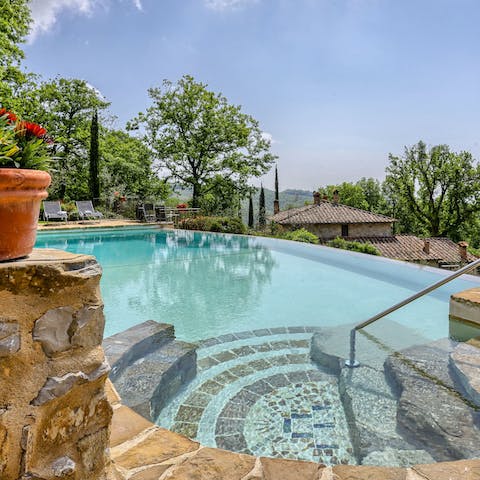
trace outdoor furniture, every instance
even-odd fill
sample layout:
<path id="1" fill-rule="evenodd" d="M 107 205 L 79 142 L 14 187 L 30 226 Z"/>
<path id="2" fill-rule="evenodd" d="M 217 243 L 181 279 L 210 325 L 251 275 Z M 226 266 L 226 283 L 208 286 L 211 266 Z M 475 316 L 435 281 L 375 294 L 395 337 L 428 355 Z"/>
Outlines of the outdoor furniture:
<path id="1" fill-rule="evenodd" d="M 56 219 L 67 221 L 68 217 L 67 212 L 61 209 L 60 201 L 43 201 L 43 214 L 44 220 L 48 221 Z"/>
<path id="2" fill-rule="evenodd" d="M 103 218 L 103 214 L 100 212 L 96 211 L 91 200 L 88 201 L 77 201 L 75 202 L 77 207 L 78 213 L 80 219 L 91 218 Z"/>
<path id="3" fill-rule="evenodd" d="M 147 222 L 155 222 L 156 220 L 156 215 L 155 210 L 153 204 L 150 203 L 146 204 L 142 203 L 138 205 L 138 212 L 139 220 Z"/>

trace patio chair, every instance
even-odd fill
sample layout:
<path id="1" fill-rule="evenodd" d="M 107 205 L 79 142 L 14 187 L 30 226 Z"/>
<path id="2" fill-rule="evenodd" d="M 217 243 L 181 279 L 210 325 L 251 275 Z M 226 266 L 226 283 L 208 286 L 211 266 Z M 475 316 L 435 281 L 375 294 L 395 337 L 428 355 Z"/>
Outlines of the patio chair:
<path id="1" fill-rule="evenodd" d="M 103 218 L 103 213 L 96 211 L 91 200 L 87 201 L 75 201 L 80 219 L 97 218 Z"/>
<path id="2" fill-rule="evenodd" d="M 43 217 L 45 221 L 49 221 L 55 219 L 67 221 L 68 217 L 67 211 L 62 211 L 61 206 L 59 201 L 43 201 Z"/>
<path id="3" fill-rule="evenodd" d="M 150 222 L 155 222 L 156 220 L 156 215 L 155 210 L 153 204 L 148 204 L 140 203 L 138 206 L 138 210 L 139 218 L 141 221 Z"/>

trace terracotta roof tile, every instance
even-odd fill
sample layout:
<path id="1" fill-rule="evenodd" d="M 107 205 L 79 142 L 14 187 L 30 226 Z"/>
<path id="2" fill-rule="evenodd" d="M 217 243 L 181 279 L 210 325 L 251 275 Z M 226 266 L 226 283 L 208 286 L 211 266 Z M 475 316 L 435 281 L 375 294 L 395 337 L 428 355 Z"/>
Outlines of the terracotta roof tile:
<path id="1" fill-rule="evenodd" d="M 461 263 L 461 259 L 458 244 L 447 238 L 431 238 L 425 239 L 430 241 L 430 254 L 424 253 L 424 239 L 411 235 L 394 235 L 396 236 L 374 237 L 364 237 L 348 238 L 348 240 L 353 240 L 374 245 L 380 252 L 385 257 L 410 261 L 436 261 L 440 263 L 455 264 Z M 467 257 L 469 262 L 476 260 L 474 255 L 467 253 Z"/>
<path id="2" fill-rule="evenodd" d="M 348 224 L 371 223 L 391 223 L 396 220 L 383 215 L 352 207 L 327 201 L 322 201 L 317 205 L 309 205 L 280 212 L 269 218 L 273 221 L 280 224 L 291 224 L 295 225 L 310 224 Z"/>

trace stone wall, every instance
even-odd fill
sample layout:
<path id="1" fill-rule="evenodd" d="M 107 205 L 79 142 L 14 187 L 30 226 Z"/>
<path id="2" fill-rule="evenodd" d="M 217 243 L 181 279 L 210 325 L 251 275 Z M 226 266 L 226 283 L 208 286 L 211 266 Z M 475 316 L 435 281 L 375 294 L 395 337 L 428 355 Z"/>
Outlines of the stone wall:
<path id="1" fill-rule="evenodd" d="M 392 235 L 392 224 L 386 223 L 366 223 L 362 224 L 349 224 L 349 237 L 376 236 L 388 236 Z M 295 227 L 296 228 L 303 227 L 320 238 L 322 240 L 328 240 L 342 236 L 342 224 L 307 224 Z"/>
<path id="2" fill-rule="evenodd" d="M 473 288 L 452 295 L 450 299 L 449 320 L 449 336 L 459 341 L 465 341 L 480 336 L 480 288 Z"/>
<path id="3" fill-rule="evenodd" d="M 0 264 L 0 476 L 1 480 L 26 479 L 104 479 L 109 461 L 107 450 L 112 409 L 106 398 L 104 387 L 109 370 L 101 346 L 104 324 L 103 307 L 99 290 L 101 268 L 93 257 L 51 250 L 36 250 L 28 259 Z"/>

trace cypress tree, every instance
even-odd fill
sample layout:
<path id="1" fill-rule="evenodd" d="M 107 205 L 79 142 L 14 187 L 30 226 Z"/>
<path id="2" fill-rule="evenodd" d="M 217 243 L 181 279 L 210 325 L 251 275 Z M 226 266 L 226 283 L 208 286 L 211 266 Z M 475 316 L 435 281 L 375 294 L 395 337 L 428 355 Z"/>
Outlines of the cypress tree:
<path id="1" fill-rule="evenodd" d="M 249 201 L 248 220 L 248 224 L 249 228 L 253 228 L 254 226 L 254 221 L 253 202 L 252 197 L 250 194 Z"/>
<path id="2" fill-rule="evenodd" d="M 98 201 L 100 196 L 99 169 L 99 137 L 98 114 L 96 110 L 95 110 L 92 117 L 91 124 L 91 128 L 89 160 L 89 169 L 90 177 L 89 179 L 90 195 L 93 201 Z"/>
<path id="3" fill-rule="evenodd" d="M 260 228 L 265 228 L 266 224 L 266 218 L 265 201 L 265 197 L 263 185 L 261 187 L 259 199 L 259 224 Z"/>
<path id="4" fill-rule="evenodd" d="M 278 178 L 278 174 L 277 165 L 275 168 L 275 200 L 278 201 L 279 201 L 279 189 Z"/>

